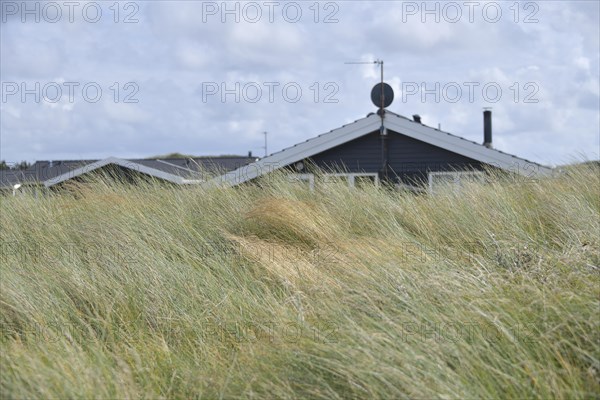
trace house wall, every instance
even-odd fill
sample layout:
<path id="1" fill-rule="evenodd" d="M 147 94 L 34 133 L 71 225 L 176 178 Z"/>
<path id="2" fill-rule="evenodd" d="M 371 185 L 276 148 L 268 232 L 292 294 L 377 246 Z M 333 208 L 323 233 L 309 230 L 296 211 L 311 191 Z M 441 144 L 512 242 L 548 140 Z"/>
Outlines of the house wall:
<path id="1" fill-rule="evenodd" d="M 409 184 L 417 182 L 427 182 L 427 172 L 471 169 L 482 170 L 484 165 L 480 162 L 446 150 L 388 130 L 388 176 L 395 181 Z M 324 170 L 344 171 L 356 173 L 362 172 L 371 173 L 379 173 L 381 169 L 382 159 L 381 139 L 378 130 L 357 139 L 313 156 L 307 161 Z"/>

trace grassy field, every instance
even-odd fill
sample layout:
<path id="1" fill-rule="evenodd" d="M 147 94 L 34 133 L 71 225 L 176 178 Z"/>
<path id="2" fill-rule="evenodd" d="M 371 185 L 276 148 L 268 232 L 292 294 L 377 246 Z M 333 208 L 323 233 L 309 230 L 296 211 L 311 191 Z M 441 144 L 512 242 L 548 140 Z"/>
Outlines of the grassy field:
<path id="1" fill-rule="evenodd" d="M 376 188 L 354 190 L 332 183 L 313 192 L 288 183 L 275 174 L 261 187 L 201 190 L 142 184 L 136 187 L 98 182 L 78 189 L 78 195 L 55 195 L 38 200 L 30 196 L 1 198 L 0 335 L 0 398 L 316 398 L 320 399 L 485 398 L 600 398 L 600 182 L 597 168 L 581 167 L 559 177 L 538 180 L 495 177 L 488 185 L 469 185 L 459 192 L 448 190 L 433 196 L 404 194 Z"/>

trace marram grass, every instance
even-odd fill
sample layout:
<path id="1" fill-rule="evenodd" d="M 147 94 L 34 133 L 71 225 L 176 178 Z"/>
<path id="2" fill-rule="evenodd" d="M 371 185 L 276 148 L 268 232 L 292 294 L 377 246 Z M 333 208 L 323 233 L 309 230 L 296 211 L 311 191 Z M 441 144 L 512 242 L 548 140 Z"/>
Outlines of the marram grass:
<path id="1" fill-rule="evenodd" d="M 352 190 L 336 183 L 311 191 L 288 183 L 276 173 L 258 185 L 232 189 L 179 188 L 145 181 L 135 186 L 99 180 L 42 198 L 27 195 L 1 198 L 0 337 L 0 398 L 204 398 L 425 399 L 520 398 L 600 398 L 600 182 L 597 168 L 580 167 L 560 176 L 535 181 L 495 177 L 488 184 L 471 184 L 458 192 L 447 190 L 433 196 L 406 194 L 375 188 Z"/>

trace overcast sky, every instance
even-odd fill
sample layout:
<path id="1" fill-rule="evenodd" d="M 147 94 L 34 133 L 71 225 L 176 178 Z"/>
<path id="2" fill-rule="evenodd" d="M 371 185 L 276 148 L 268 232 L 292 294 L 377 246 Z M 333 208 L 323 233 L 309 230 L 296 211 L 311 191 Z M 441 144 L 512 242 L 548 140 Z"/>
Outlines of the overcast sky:
<path id="1" fill-rule="evenodd" d="M 197 155 L 246 154 L 264 155 L 262 132 L 267 131 L 269 154 L 375 112 L 369 93 L 380 77 L 377 65 L 349 65 L 344 62 L 384 60 L 385 79 L 395 90 L 395 99 L 389 110 L 408 117 L 419 113 L 426 124 L 480 143 L 483 138 L 482 109 L 492 107 L 495 148 L 550 166 L 578 158 L 598 159 L 600 144 L 599 1 L 484 2 L 358 2 L 221 2 L 169 1 L 29 2 L 1 0 L 0 73 L 2 84 L 0 158 L 12 162 L 23 160 L 93 159 L 109 157 L 138 158 L 174 152 Z"/>

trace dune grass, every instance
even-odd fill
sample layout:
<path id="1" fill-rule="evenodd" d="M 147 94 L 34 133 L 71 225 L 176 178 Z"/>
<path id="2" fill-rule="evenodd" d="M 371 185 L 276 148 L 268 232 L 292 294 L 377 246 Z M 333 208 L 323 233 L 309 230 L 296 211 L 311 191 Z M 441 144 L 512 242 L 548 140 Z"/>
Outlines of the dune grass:
<path id="1" fill-rule="evenodd" d="M 56 194 L 40 199 L 29 195 L 1 198 L 0 335 L 0 398 L 313 398 L 318 399 L 375 398 L 600 398 L 600 185 L 597 167 L 576 168 L 561 176 L 539 180 L 494 177 L 489 184 L 471 184 L 457 192 L 448 189 L 433 196 L 400 193 L 381 188 L 351 189 L 332 183 L 313 192 L 286 182 L 283 176 L 274 173 L 262 185 L 231 189 L 180 188 L 140 182 L 137 187 L 100 180 L 77 188 L 75 194 Z"/>

